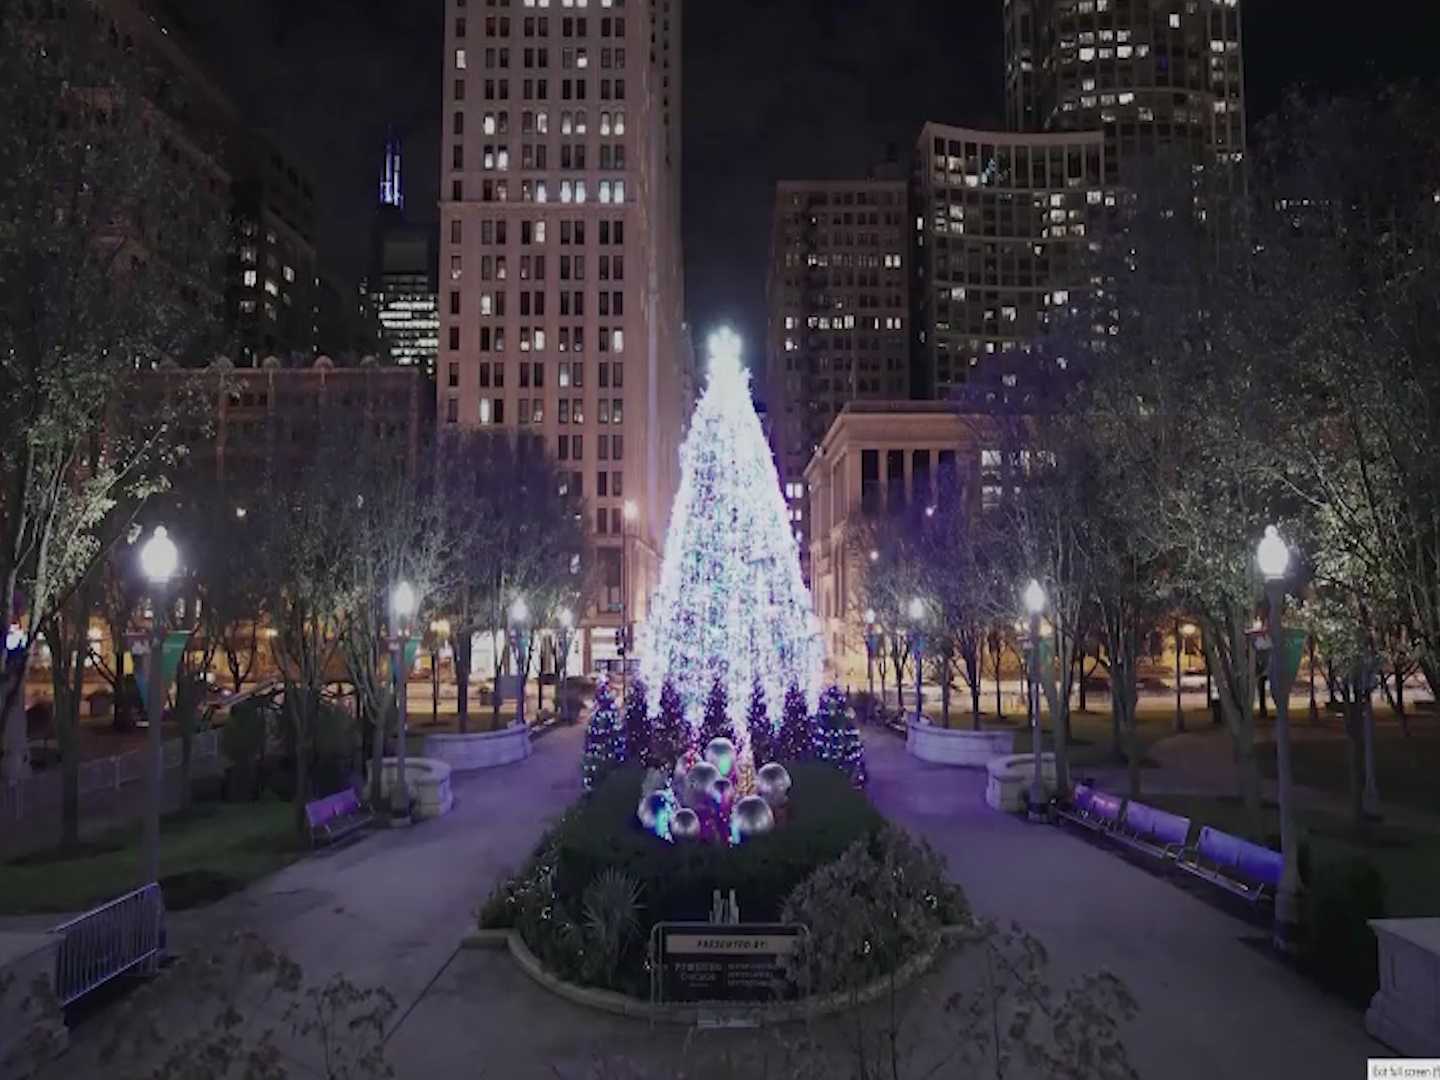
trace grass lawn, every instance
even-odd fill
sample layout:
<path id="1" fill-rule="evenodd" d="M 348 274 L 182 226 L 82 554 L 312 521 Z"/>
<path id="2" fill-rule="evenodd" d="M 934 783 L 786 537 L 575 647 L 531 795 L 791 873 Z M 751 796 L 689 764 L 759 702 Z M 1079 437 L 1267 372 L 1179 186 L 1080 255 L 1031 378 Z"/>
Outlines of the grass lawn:
<path id="1" fill-rule="evenodd" d="M 1411 720 L 1412 736 L 1405 738 L 1396 724 L 1377 723 L 1375 738 L 1376 777 L 1383 807 L 1386 803 L 1440 816 L 1440 727 L 1432 716 Z M 1340 733 L 1327 731 L 1323 736 L 1300 738 L 1293 743 L 1292 759 L 1296 783 L 1332 792 L 1343 798 L 1348 794 L 1348 742 Z M 1275 771 L 1273 744 L 1265 743 L 1260 748 L 1261 769 L 1267 777 L 1273 778 Z"/>
<path id="2" fill-rule="evenodd" d="M 1112 719 L 1108 711 L 1071 712 L 1069 759 L 1072 768 L 1124 764 L 1112 754 Z M 1173 733 L 1174 710 L 1141 707 L 1137 717 L 1137 729 L 1142 752 Z M 1031 748 L 1031 736 L 1021 717 L 1015 716 L 996 723 L 993 719 L 983 724 L 988 728 L 1003 726 L 1012 727 L 1016 732 L 1014 747 L 1016 753 L 1028 753 Z M 1197 730 L 1210 724 L 1208 710 L 1185 710 L 1186 730 Z M 1052 747 L 1048 714 L 1042 713 L 1041 719 L 1044 749 Z M 1152 767 L 1154 763 L 1145 757 L 1141 767 Z"/>
<path id="3" fill-rule="evenodd" d="M 1377 823 L 1358 831 L 1345 815 L 1317 811 L 1300 813 L 1301 831 L 1310 846 L 1312 864 L 1362 857 L 1375 864 L 1386 884 L 1386 914 L 1399 917 L 1433 916 L 1436 896 L 1440 896 L 1440 834 Z M 1237 796 L 1148 795 L 1144 801 L 1192 818 L 1198 824 L 1207 824 L 1236 835 L 1246 835 L 1248 826 L 1244 808 Z M 1263 805 L 1266 842 L 1275 849 L 1280 849 L 1278 811 L 1273 802 Z"/>
<path id="4" fill-rule="evenodd" d="M 198 803 L 189 811 L 163 819 L 161 834 L 161 875 L 168 906 L 175 909 L 202 904 L 277 870 L 298 858 L 308 847 L 293 831 L 293 804 L 271 798 L 251 803 Z M 54 851 L 29 855 L 0 866 L 0 914 L 13 915 L 46 912 L 79 912 L 136 888 L 141 830 L 138 824 L 99 836 L 71 854 Z"/>

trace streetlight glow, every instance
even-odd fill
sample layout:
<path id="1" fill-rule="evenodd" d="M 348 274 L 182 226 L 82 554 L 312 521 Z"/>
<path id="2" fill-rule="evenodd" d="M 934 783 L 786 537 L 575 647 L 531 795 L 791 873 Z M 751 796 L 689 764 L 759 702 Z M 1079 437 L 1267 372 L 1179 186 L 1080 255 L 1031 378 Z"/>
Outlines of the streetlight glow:
<path id="1" fill-rule="evenodd" d="M 1027 611 L 1033 615 L 1037 615 L 1044 611 L 1046 604 L 1046 594 L 1043 588 L 1037 580 L 1032 578 L 1025 588 L 1024 595 L 1024 601 Z"/>
<path id="2" fill-rule="evenodd" d="M 573 625 L 573 616 L 571 612 L 568 608 L 561 608 L 558 613 L 558 620 L 562 628 L 568 631 Z"/>
<path id="3" fill-rule="evenodd" d="M 392 591 L 391 605 L 393 613 L 401 620 L 407 620 L 414 615 L 418 607 L 418 598 L 412 585 L 407 581 L 401 581 Z"/>
<path id="4" fill-rule="evenodd" d="M 517 596 L 508 611 L 513 622 L 522 623 L 527 620 L 529 615 L 528 606 L 523 597 Z"/>
<path id="5" fill-rule="evenodd" d="M 1285 576 L 1289 567 L 1290 551 L 1274 525 L 1267 525 L 1264 536 L 1257 548 L 1257 563 L 1264 577 L 1270 581 L 1278 580 Z"/>
<path id="6" fill-rule="evenodd" d="M 910 619 L 917 622 L 924 619 L 926 612 L 926 606 L 924 600 L 918 597 L 914 597 L 910 602 L 908 608 L 908 612 Z"/>
<path id="7" fill-rule="evenodd" d="M 866 623 L 874 624 L 876 617 L 874 609 L 867 608 L 864 614 L 864 619 Z"/>
<path id="8" fill-rule="evenodd" d="M 871 549 L 869 552 L 869 558 L 871 562 L 876 562 L 879 558 L 879 553 L 877 549 Z"/>
<path id="9" fill-rule="evenodd" d="M 933 505 L 926 506 L 925 513 L 926 517 L 933 517 L 937 508 Z"/>
<path id="10" fill-rule="evenodd" d="M 151 537 L 143 546 L 140 553 L 141 568 L 147 579 L 153 583 L 163 585 L 174 575 L 178 567 L 179 555 L 178 549 L 163 526 L 157 526 Z"/>

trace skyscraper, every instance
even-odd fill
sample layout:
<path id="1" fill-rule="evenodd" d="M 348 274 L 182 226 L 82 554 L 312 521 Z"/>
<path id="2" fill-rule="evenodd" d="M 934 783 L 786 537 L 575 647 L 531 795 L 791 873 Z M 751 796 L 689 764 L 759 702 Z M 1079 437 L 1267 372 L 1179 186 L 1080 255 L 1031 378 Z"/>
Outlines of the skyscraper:
<path id="1" fill-rule="evenodd" d="M 767 296 L 767 402 L 772 444 L 793 528 L 800 542 L 803 567 L 808 563 L 807 520 L 808 504 L 802 472 L 831 422 L 847 402 L 858 400 L 891 400 L 909 395 L 906 211 L 906 184 L 900 179 L 827 181 L 781 181 L 777 186 L 773 212 Z"/>
<path id="2" fill-rule="evenodd" d="M 437 385 L 438 426 L 506 428 L 534 434 L 586 500 L 599 554 L 601 589 L 585 635 L 590 660 L 614 657 L 615 627 L 642 618 L 658 563 L 657 551 L 678 482 L 678 453 L 688 381 L 688 335 L 684 326 L 680 244 L 681 0 L 515 0 L 511 3 L 446 1 L 440 220 L 440 352 Z"/>
<path id="3" fill-rule="evenodd" d="M 949 398 L 978 372 L 1005 388 L 1029 377 L 1032 360 L 1029 350 L 1053 313 L 1067 310 L 1089 284 L 1088 254 L 1097 249 L 1117 201 L 1114 172 L 1101 132 L 1016 133 L 972 130 L 931 123 L 922 129 L 914 157 L 914 360 L 918 397 Z"/>
<path id="4" fill-rule="evenodd" d="M 1238 164 L 1243 161 L 1245 140 L 1240 0 L 1004 0 L 1007 112 L 1009 124 L 1019 130 L 1102 130 L 1123 172 L 1128 162 L 1159 147 L 1182 147 L 1202 163 Z"/>
<path id="5" fill-rule="evenodd" d="M 439 339 L 436 233 L 434 225 L 413 223 L 405 216 L 400 139 L 392 133 L 386 139 L 379 193 L 371 273 L 364 292 L 378 319 L 381 342 L 391 361 L 402 366 L 417 366 L 431 375 L 435 373 Z"/>

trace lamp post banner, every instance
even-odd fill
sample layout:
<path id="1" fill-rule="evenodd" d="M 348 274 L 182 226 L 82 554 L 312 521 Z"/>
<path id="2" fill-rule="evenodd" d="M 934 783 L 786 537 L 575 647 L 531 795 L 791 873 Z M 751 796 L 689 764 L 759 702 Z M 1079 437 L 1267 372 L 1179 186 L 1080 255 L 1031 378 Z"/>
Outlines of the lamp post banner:
<path id="1" fill-rule="evenodd" d="M 186 644 L 190 637 L 190 630 L 172 630 L 167 632 L 161 645 L 160 654 L 161 667 L 159 675 L 162 701 L 160 710 L 152 709 L 152 704 L 149 699 L 151 682 L 149 678 L 137 680 L 147 718 L 157 722 L 161 719 L 158 712 L 163 711 L 163 698 L 165 691 L 174 680 Z M 146 657 L 146 663 L 151 662 L 152 658 Z"/>
<path id="2" fill-rule="evenodd" d="M 1279 638 L 1279 650 L 1274 659 L 1274 668 L 1271 690 L 1273 700 L 1277 700 L 1282 696 L 1287 696 L 1292 689 L 1305 648 L 1306 634 L 1303 630 L 1294 628 L 1282 629 Z M 1272 635 L 1272 648 L 1276 644 Z"/>

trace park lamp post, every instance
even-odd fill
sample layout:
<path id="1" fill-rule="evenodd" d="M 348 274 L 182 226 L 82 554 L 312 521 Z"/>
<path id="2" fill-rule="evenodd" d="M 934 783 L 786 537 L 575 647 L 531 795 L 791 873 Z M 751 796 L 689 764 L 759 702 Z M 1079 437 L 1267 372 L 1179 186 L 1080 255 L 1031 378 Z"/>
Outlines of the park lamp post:
<path id="1" fill-rule="evenodd" d="M 574 622 L 573 614 L 568 607 L 561 607 L 557 614 L 559 630 L 556 636 L 557 691 L 559 698 L 558 711 L 562 720 L 569 721 L 570 705 L 567 692 L 568 678 L 568 661 Z"/>
<path id="2" fill-rule="evenodd" d="M 163 526 L 157 526 L 139 552 L 140 569 L 149 587 L 152 615 L 152 626 L 148 641 L 142 636 L 132 641 L 132 652 L 145 656 L 146 670 L 144 701 L 147 723 L 147 741 L 144 755 L 148 788 L 142 852 L 141 882 L 147 884 L 159 881 L 160 819 L 163 796 L 163 747 L 162 724 L 167 687 L 178 666 L 181 651 L 189 635 L 181 630 L 168 631 L 169 585 L 179 567 L 179 550 Z"/>
<path id="3" fill-rule="evenodd" d="M 525 706 L 525 687 L 528 664 L 529 642 L 529 609 L 523 596 L 517 596 L 508 611 L 510 623 L 508 630 L 509 643 L 515 660 L 518 682 L 516 723 L 523 728 L 525 722 L 524 714 Z"/>
<path id="4" fill-rule="evenodd" d="M 876 622 L 876 614 L 873 608 L 867 608 L 864 613 L 865 626 L 864 635 L 864 640 L 867 656 L 867 675 L 872 715 L 875 705 L 874 697 L 875 693 L 874 677 L 876 652 L 879 644 L 879 634 Z"/>
<path id="5" fill-rule="evenodd" d="M 621 704 L 625 705 L 628 685 L 628 668 L 632 644 L 632 632 L 630 622 L 631 606 L 629 602 L 629 557 L 630 539 L 634 523 L 638 520 L 638 504 L 632 499 L 626 499 L 622 508 L 622 536 L 620 625 L 617 636 L 617 649 L 621 664 Z"/>
<path id="6" fill-rule="evenodd" d="M 447 641 L 450 633 L 450 624 L 448 619 L 437 619 L 430 622 L 430 645 L 432 696 L 431 724 L 438 722 L 439 689 L 440 690 L 439 667 L 442 648 Z"/>
<path id="7" fill-rule="evenodd" d="M 910 624 L 908 631 L 911 649 L 915 663 L 915 674 L 916 724 L 923 724 L 923 696 L 922 687 L 923 665 L 923 654 L 925 646 L 924 623 L 927 611 L 925 601 L 919 597 L 915 597 L 909 602 L 907 614 Z"/>
<path id="8" fill-rule="evenodd" d="M 1182 664 L 1186 640 L 1195 634 L 1197 628 L 1191 623 L 1182 623 L 1177 615 L 1175 623 L 1175 648 L 1176 652 L 1175 669 L 1175 710 L 1174 731 L 1181 734 L 1186 730 L 1182 708 L 1182 686 L 1183 668 Z"/>
<path id="9" fill-rule="evenodd" d="M 1041 617 L 1047 605 L 1047 595 L 1038 580 L 1031 578 L 1024 591 L 1023 600 L 1028 616 L 1028 647 L 1030 674 L 1032 688 L 1027 694 L 1027 705 L 1032 736 L 1033 772 L 1028 794 L 1031 813 L 1038 813 L 1045 804 L 1046 800 L 1043 776 L 1042 745 L 1039 719 L 1038 694 L 1035 690 L 1039 684 L 1039 656 Z"/>
<path id="10" fill-rule="evenodd" d="M 1298 863 L 1298 841 L 1294 812 L 1292 764 L 1289 724 L 1289 697 L 1298 668 L 1303 634 L 1286 634 L 1283 626 L 1288 575 L 1291 561 L 1290 550 L 1274 525 L 1269 525 L 1257 547 L 1256 560 L 1265 582 L 1268 614 L 1267 636 L 1269 643 L 1268 669 L 1271 693 L 1276 708 L 1275 731 L 1277 778 L 1283 869 L 1275 900 L 1274 944 L 1284 952 L 1295 952 L 1298 948 L 1301 917 Z"/>
<path id="11" fill-rule="evenodd" d="M 420 641 L 413 636 L 413 621 L 418 608 L 418 597 L 412 585 L 406 581 L 400 581 L 391 592 L 390 655 L 397 710 L 397 740 L 394 782 L 391 789 L 391 813 L 393 822 L 407 822 L 410 817 L 410 805 L 406 771 L 408 696 L 408 673 Z"/>

